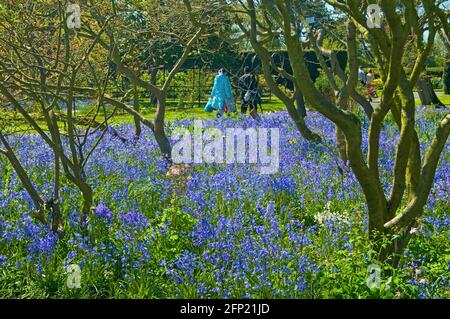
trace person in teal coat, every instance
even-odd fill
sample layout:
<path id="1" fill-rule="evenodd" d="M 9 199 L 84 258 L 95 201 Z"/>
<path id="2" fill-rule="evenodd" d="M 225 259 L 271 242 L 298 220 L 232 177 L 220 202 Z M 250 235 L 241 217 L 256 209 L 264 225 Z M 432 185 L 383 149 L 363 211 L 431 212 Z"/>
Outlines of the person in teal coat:
<path id="1" fill-rule="evenodd" d="M 227 75 L 228 73 L 225 69 L 221 69 L 218 74 L 215 78 L 213 88 L 211 93 L 210 98 L 205 108 L 205 112 L 213 112 L 213 110 L 217 110 L 217 117 L 221 117 L 225 112 L 235 112 L 236 108 L 231 85 L 230 81 Z"/>

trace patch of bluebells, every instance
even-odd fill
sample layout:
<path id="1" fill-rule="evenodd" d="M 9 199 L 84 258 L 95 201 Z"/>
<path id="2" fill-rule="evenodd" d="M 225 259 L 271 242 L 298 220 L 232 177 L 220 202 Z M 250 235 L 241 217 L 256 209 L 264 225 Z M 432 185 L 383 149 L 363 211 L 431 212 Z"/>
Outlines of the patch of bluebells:
<path id="1" fill-rule="evenodd" d="M 42 269 L 44 264 L 49 263 L 56 249 L 58 241 L 58 235 L 52 231 L 49 227 L 36 223 L 28 214 L 24 213 L 15 223 L 8 221 L 3 223 L 0 233 L 2 236 L 0 239 L 0 244 L 6 245 L 6 247 L 19 243 L 25 248 L 25 252 L 21 258 L 21 262 L 24 261 L 34 264 L 38 272 Z"/>
<path id="2" fill-rule="evenodd" d="M 141 269 L 145 269 L 152 257 L 151 250 L 153 246 L 153 233 L 146 233 L 150 226 L 148 219 L 140 213 L 134 211 L 119 215 L 119 220 L 118 229 L 113 233 L 108 233 L 101 237 L 93 238 L 80 232 L 75 232 L 72 238 L 68 239 L 68 243 L 70 250 L 65 259 L 65 266 L 76 262 L 82 269 L 88 267 L 92 271 L 96 269 L 99 270 L 103 267 L 107 268 L 114 269 L 118 278 L 125 278 L 130 281 L 136 272 Z M 108 226 L 114 221 L 109 213 L 104 213 L 99 216 L 108 216 Z M 103 203 L 99 208 L 104 212 L 111 212 Z M 89 221 L 86 227 L 90 229 L 95 221 Z"/>
<path id="3" fill-rule="evenodd" d="M 32 202 L 13 172 L 9 179 L 0 179 L 0 249 L 0 268 L 10 264 L 30 264 L 41 270 L 51 262 L 60 244 L 64 249 L 64 266 L 75 263 L 92 272 L 108 270 L 113 271 L 115 278 L 130 281 L 137 276 L 152 276 L 159 266 L 178 295 L 183 296 L 184 288 L 193 288 L 197 297 L 249 298 L 256 297 L 308 297 L 316 275 L 322 267 L 320 257 L 334 251 L 353 252 L 350 235 L 357 226 L 367 232 L 367 220 L 357 224 L 331 218 L 321 223 L 307 224 L 298 216 L 312 207 L 316 210 L 332 200 L 356 204 L 348 211 L 364 209 L 363 195 L 354 174 L 349 173 L 342 176 L 339 172 L 341 166 L 333 148 L 335 141 L 335 127 L 320 115 L 311 112 L 306 120 L 311 129 L 325 137 L 325 145 L 311 145 L 302 138 L 286 112 L 263 115 L 260 124 L 249 118 L 212 120 L 205 124 L 223 130 L 232 127 L 276 127 L 280 129 L 280 171 L 273 175 L 260 175 L 258 166 L 238 164 L 215 164 L 193 167 L 187 189 L 182 199 L 182 212 L 196 220 L 191 229 L 172 225 L 167 219 L 159 225 L 157 219 L 173 198 L 172 184 L 165 176 L 167 166 L 160 156 L 157 144 L 151 131 L 144 127 L 141 138 L 135 140 L 133 125 L 118 126 L 103 138 L 86 166 L 86 175 L 99 201 L 93 213 L 96 218 L 89 218 L 84 225 L 80 225 L 79 194 L 66 184 L 61 190 L 64 212 L 68 215 L 65 238 L 59 240 L 50 230 L 34 221 L 29 214 L 33 210 Z M 50 149 L 37 135 L 9 136 L 11 145 L 19 150 L 18 155 L 42 195 L 51 195 L 53 174 L 53 155 Z M 387 124 L 380 141 L 380 170 L 386 192 L 390 190 L 395 147 L 398 141 L 398 129 Z M 447 157 L 443 156 L 435 177 L 435 183 L 426 209 L 430 211 L 448 198 L 450 186 L 450 164 Z M 189 245 L 172 249 L 176 252 L 171 255 L 161 249 L 155 238 L 169 240 L 174 233 L 187 238 Z M 423 222 L 433 226 L 435 233 L 448 231 L 450 224 L 447 216 L 425 216 Z M 426 111 L 419 108 L 417 124 L 421 132 L 434 132 L 433 122 L 425 117 Z M 21 260 L 12 260 L 8 255 L 8 247 L 23 247 Z M 427 292 L 429 287 L 412 277 L 410 285 L 420 285 L 420 297 L 435 297 Z M 169 123 L 169 130 L 180 125 L 190 128 L 194 120 L 180 120 Z M 99 222 L 103 223 L 102 233 L 93 235 L 86 232 Z M 431 143 L 426 134 L 418 134 L 424 144 L 422 151 Z M 101 131 L 88 138 L 87 147 L 93 146 Z M 3 173 L 8 167 L 0 156 L 0 169 Z M 324 234 L 323 245 L 317 245 L 317 236 Z M 363 140 L 367 141 L 367 122 L 363 129 Z M 449 142 L 443 153 L 450 153 Z M 19 216 L 16 212 L 26 212 Z"/>
<path id="4" fill-rule="evenodd" d="M 114 217 L 113 213 L 109 210 L 103 202 L 100 202 L 96 207 L 94 211 L 95 216 L 99 218 L 101 220 L 108 224 L 111 223 L 114 218 Z"/>
<path id="5" fill-rule="evenodd" d="M 122 224 L 126 229 L 138 231 L 147 229 L 149 226 L 149 222 L 148 220 L 143 214 L 136 211 L 133 211 L 119 215 L 119 219 L 120 219 Z"/>
<path id="6" fill-rule="evenodd" d="M 423 223 L 431 227 L 433 231 L 432 232 L 433 234 L 437 234 L 446 233 L 449 239 L 450 239 L 450 217 L 449 212 L 445 212 L 443 216 L 439 217 L 431 216 L 425 216 L 422 220 Z M 428 230 L 424 230 L 425 233 Z"/>
<path id="7" fill-rule="evenodd" d="M 199 216 L 200 221 L 190 235 L 195 246 L 204 248 L 198 253 L 185 251 L 168 267 L 167 274 L 176 282 L 181 285 L 194 286 L 198 284 L 195 274 L 204 270 L 213 277 L 212 281 L 203 281 L 197 291 L 198 297 L 224 297 L 222 298 L 257 296 L 262 290 L 274 297 L 289 297 L 304 296 L 309 287 L 309 281 L 319 268 L 302 252 L 305 246 L 313 244 L 308 237 L 308 233 L 302 234 L 289 223 L 285 225 L 281 224 L 273 202 L 269 202 L 266 209 L 259 208 L 259 216 L 253 214 L 240 209 L 234 212 L 233 216 L 214 216 L 206 214 Z M 284 232 L 288 232 L 290 241 L 283 241 Z"/>

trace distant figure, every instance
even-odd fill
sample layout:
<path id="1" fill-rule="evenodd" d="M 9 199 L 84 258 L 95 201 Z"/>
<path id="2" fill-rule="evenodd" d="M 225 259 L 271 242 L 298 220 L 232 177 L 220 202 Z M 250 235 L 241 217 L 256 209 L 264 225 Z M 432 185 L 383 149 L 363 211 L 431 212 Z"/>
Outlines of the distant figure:
<path id="1" fill-rule="evenodd" d="M 241 110 L 242 114 L 246 114 L 248 108 L 250 107 L 250 113 L 253 118 L 257 119 L 257 106 L 260 101 L 260 95 L 258 89 L 258 81 L 255 75 L 251 72 L 249 67 L 247 65 L 244 69 L 244 74 L 240 77 L 239 82 L 240 98 L 242 102 Z"/>
<path id="2" fill-rule="evenodd" d="M 228 73 L 226 69 L 223 68 L 219 70 L 218 74 L 215 78 L 213 87 L 210 98 L 204 110 L 209 113 L 217 109 L 217 118 L 220 118 L 224 113 L 229 112 L 236 112 L 236 106 L 234 101 L 232 89 L 230 81 L 227 75 Z"/>
<path id="3" fill-rule="evenodd" d="M 370 69 L 367 74 L 366 77 L 366 85 L 370 102 L 372 102 L 372 98 L 374 98 L 378 97 L 376 93 L 373 85 L 373 81 L 375 78 L 375 77 L 371 69 Z"/>
<path id="4" fill-rule="evenodd" d="M 358 72 L 358 77 L 361 83 L 364 87 L 366 87 L 367 79 L 366 73 L 365 72 L 362 67 L 363 66 L 360 66 Z"/>

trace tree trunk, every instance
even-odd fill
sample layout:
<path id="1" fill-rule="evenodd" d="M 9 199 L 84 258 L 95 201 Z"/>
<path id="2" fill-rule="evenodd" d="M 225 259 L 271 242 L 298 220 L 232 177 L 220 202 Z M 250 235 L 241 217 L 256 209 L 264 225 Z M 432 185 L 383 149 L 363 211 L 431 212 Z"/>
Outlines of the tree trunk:
<path id="1" fill-rule="evenodd" d="M 82 223 L 86 221 L 88 216 L 91 211 L 93 204 L 93 191 L 90 185 L 87 183 L 81 178 L 76 178 L 71 181 L 75 184 L 82 194 L 83 199 L 83 203 L 80 220 Z"/>
<path id="2" fill-rule="evenodd" d="M 351 98 L 358 104 L 362 107 L 369 120 L 369 121 L 372 119 L 373 111 L 374 113 L 372 105 L 368 99 L 367 99 L 361 95 L 355 90 L 354 91 L 350 93 Z"/>
<path id="3" fill-rule="evenodd" d="M 445 65 L 443 77 L 444 87 L 445 94 L 450 94 L 450 60 L 446 62 Z"/>
<path id="4" fill-rule="evenodd" d="M 64 232 L 64 223 L 61 212 L 60 203 L 59 201 L 56 201 L 53 199 L 47 202 L 46 203 L 46 208 L 51 211 L 52 215 L 52 223 L 51 225 L 52 231 L 56 232 L 59 236 L 62 236 Z"/>
<path id="5" fill-rule="evenodd" d="M 304 118 L 307 116 L 306 107 L 304 99 L 304 96 L 300 93 L 299 93 L 296 100 L 298 113 L 300 117 Z"/>
<path id="6" fill-rule="evenodd" d="M 26 172 L 15 155 L 10 146 L 2 134 L 0 134 L 0 138 L 7 151 L 3 154 L 9 159 L 10 163 L 23 185 L 32 200 L 36 210 L 33 215 L 43 224 L 48 225 L 49 223 L 46 216 L 47 212 L 51 212 L 52 216 L 51 229 L 60 236 L 63 236 L 64 224 L 60 208 L 60 204 L 58 199 L 53 198 L 47 201 L 43 200 L 34 187 Z M 55 190 L 59 190 L 59 172 L 55 174 Z M 59 158 L 57 163 L 55 162 L 56 169 L 59 170 Z M 59 196 L 58 194 L 53 197 Z"/>
<path id="7" fill-rule="evenodd" d="M 346 166 L 348 162 L 347 149 L 347 144 L 345 135 L 343 131 L 336 125 L 336 144 L 339 158 L 344 164 Z M 349 109 L 349 99 L 348 97 L 345 99 L 340 99 L 338 100 L 338 104 L 340 109 L 345 111 Z"/>
<path id="8" fill-rule="evenodd" d="M 296 101 L 297 105 L 297 109 L 293 102 L 289 100 L 284 101 L 287 110 L 291 118 L 294 122 L 296 126 L 303 138 L 310 142 L 315 143 L 321 143 L 322 140 L 320 136 L 309 129 L 305 122 L 303 114 L 306 114 L 302 110 L 304 107 L 304 100 L 300 97 L 301 95 L 299 94 Z M 303 107 L 302 105 L 303 102 Z"/>
<path id="9" fill-rule="evenodd" d="M 348 160 L 346 148 L 347 148 L 346 143 L 346 141 L 344 133 L 336 126 L 336 142 L 338 153 L 339 158 L 344 164 L 345 165 L 347 164 Z"/>
<path id="10" fill-rule="evenodd" d="M 166 100 L 165 91 L 158 97 L 157 109 L 154 124 L 154 132 L 156 140 L 163 156 L 169 163 L 172 163 L 171 153 L 172 149 L 169 141 L 165 133 L 165 114 Z"/>
<path id="11" fill-rule="evenodd" d="M 156 67 L 151 69 L 150 78 L 151 84 L 155 86 L 157 85 L 157 80 L 158 70 Z M 150 92 L 150 104 L 154 105 L 157 104 L 157 98 L 154 94 L 153 96 Z"/>
<path id="12" fill-rule="evenodd" d="M 134 106 L 133 104 L 134 109 L 138 112 L 140 112 L 139 95 L 138 86 L 135 84 L 133 84 L 134 96 Z M 138 138 L 140 137 L 142 131 L 141 124 L 140 120 L 138 116 L 134 116 L 135 132 L 135 137 Z"/>
<path id="13" fill-rule="evenodd" d="M 55 174 L 54 179 L 54 190 L 53 199 L 48 202 L 47 205 L 51 209 L 52 215 L 52 230 L 56 232 L 61 235 L 63 234 L 64 230 L 64 224 L 61 212 L 59 199 L 60 195 L 60 161 L 59 156 L 55 151 L 54 154 L 55 168 L 54 170 Z"/>
<path id="14" fill-rule="evenodd" d="M 445 105 L 440 101 L 433 88 L 432 85 L 431 81 L 429 77 L 424 77 L 418 80 L 417 86 L 419 95 L 422 105 L 426 106 L 433 105 L 437 106 L 438 107 L 445 107 Z"/>
<path id="15" fill-rule="evenodd" d="M 93 192 L 91 187 L 87 184 L 85 184 L 82 191 L 83 195 L 83 200 L 82 217 L 82 221 L 85 221 L 92 208 L 93 204 Z"/>

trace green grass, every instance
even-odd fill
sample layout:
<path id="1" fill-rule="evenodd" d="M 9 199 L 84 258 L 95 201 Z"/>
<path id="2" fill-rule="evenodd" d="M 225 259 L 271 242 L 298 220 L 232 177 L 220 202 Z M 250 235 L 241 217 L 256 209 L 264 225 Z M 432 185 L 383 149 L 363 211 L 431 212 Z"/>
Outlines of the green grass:
<path id="1" fill-rule="evenodd" d="M 208 118 L 215 118 L 215 113 L 208 113 L 204 112 L 203 108 L 198 106 L 187 108 L 182 108 L 175 106 L 178 104 L 175 102 L 169 102 L 166 112 L 166 120 L 173 120 L 191 118 L 207 119 Z M 271 101 L 266 101 L 263 105 L 263 109 L 264 113 L 271 112 L 275 112 L 282 111 L 286 109 L 282 101 L 275 97 L 272 97 Z M 133 123 L 133 117 L 127 114 L 121 114 L 113 118 L 112 123 L 118 124 L 119 123 Z M 440 100 L 447 106 L 450 106 L 450 95 L 439 95 Z M 154 111 L 154 107 L 149 107 L 144 109 L 143 113 L 149 118 L 152 118 Z M 416 106 L 421 105 L 420 99 L 416 100 Z M 240 112 L 240 104 L 238 102 L 237 108 Z"/>
<path id="2" fill-rule="evenodd" d="M 447 105 L 445 106 L 450 106 L 450 95 L 446 94 L 445 96 L 445 94 L 440 96 L 439 97 L 443 104 Z"/>
<path id="3" fill-rule="evenodd" d="M 198 107 L 196 103 L 194 107 L 180 107 L 178 101 L 168 100 L 165 117 L 169 121 L 195 118 L 202 119 L 215 118 L 215 112 L 211 113 L 206 113 L 202 107 Z M 272 97 L 271 101 L 266 100 L 263 104 L 263 112 L 265 113 L 285 110 L 285 106 L 280 100 L 275 97 Z M 134 117 L 128 114 L 123 111 L 119 110 L 114 117 L 110 119 L 109 123 L 115 124 L 128 123 L 134 123 Z M 15 117 L 19 120 L 15 120 L 13 131 L 19 133 L 26 133 L 32 131 L 27 123 L 20 117 Z M 154 117 L 156 106 L 148 104 L 148 100 L 143 99 L 141 103 L 145 106 L 141 108 L 141 112 L 146 118 L 151 119 Z M 80 109 L 78 114 L 82 115 L 89 111 L 90 108 Z M 46 127 L 45 121 L 41 120 L 36 121 L 42 128 Z M 101 113 L 97 118 L 98 123 L 104 118 Z M 241 103 L 237 103 L 237 111 L 240 112 Z M 64 125 L 62 121 L 58 123 L 60 128 L 63 129 Z M 206 101 L 202 104 L 206 105 Z"/>
<path id="4" fill-rule="evenodd" d="M 447 106 L 450 106 L 450 95 L 446 94 L 441 94 L 437 93 L 438 97 L 443 104 Z M 416 99 L 416 106 L 420 106 L 421 104 L 421 103 L 420 99 Z"/>
<path id="5" fill-rule="evenodd" d="M 215 118 L 215 112 L 209 113 L 204 112 L 203 107 L 198 107 L 196 103 L 194 107 L 180 107 L 178 101 L 170 100 L 168 101 L 165 119 L 170 121 L 177 120 L 195 118 L 202 119 Z M 269 103 L 268 100 L 263 103 L 263 113 L 276 112 L 285 110 L 284 104 L 277 97 L 272 97 Z M 122 111 L 118 111 L 120 112 L 109 121 L 113 124 L 133 123 L 134 117 Z M 155 112 L 155 106 L 148 105 L 148 100 L 143 99 L 142 103 L 144 106 L 141 111 L 147 118 L 152 119 Z M 14 126 L 14 131 L 23 132 L 30 132 L 29 125 L 22 121 L 17 121 Z M 439 98 L 446 106 L 450 106 L 450 95 L 438 94 Z M 38 124 L 42 127 L 46 127 L 44 121 L 38 121 Z M 416 104 L 417 106 L 421 105 L 420 99 L 416 99 Z M 240 103 L 238 102 L 237 107 L 237 111 L 240 112 Z M 59 122 L 61 128 L 63 128 L 63 123 Z M 98 119 L 99 121 L 103 118 L 99 115 Z M 83 115 L 83 109 L 79 112 Z"/>
<path id="6" fill-rule="evenodd" d="M 215 118 L 216 112 L 206 113 L 202 107 L 198 107 L 196 103 L 194 107 L 178 107 L 176 102 L 169 101 L 167 107 L 165 117 L 168 121 L 194 118 L 201 119 Z M 276 112 L 285 110 L 284 104 L 277 97 L 272 97 L 271 101 L 266 101 L 263 104 L 263 113 Z M 132 123 L 134 119 L 131 115 L 122 112 L 113 118 L 111 122 L 115 124 L 124 123 Z M 146 117 L 151 119 L 154 115 L 155 109 L 154 105 L 149 107 L 143 108 L 142 112 Z M 237 111 L 240 112 L 241 103 L 237 103 Z"/>

